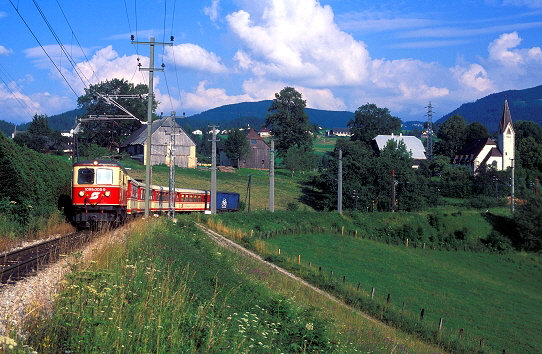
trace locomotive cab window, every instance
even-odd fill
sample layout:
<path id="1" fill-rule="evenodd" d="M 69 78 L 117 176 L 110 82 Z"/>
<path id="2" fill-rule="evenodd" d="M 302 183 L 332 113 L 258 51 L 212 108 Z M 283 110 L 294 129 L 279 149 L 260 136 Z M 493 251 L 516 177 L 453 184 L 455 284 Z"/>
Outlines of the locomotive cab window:
<path id="1" fill-rule="evenodd" d="M 78 170 L 78 183 L 81 184 L 93 184 L 94 182 L 94 169 L 86 168 Z"/>
<path id="2" fill-rule="evenodd" d="M 96 178 L 96 183 L 99 184 L 113 184 L 113 170 L 109 169 L 99 168 L 97 169 Z"/>

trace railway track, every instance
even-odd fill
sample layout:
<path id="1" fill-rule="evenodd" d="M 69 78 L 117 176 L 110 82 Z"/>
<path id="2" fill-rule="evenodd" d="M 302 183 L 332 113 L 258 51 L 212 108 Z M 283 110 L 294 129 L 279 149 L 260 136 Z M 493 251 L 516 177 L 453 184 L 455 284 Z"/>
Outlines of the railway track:
<path id="1" fill-rule="evenodd" d="M 61 254 L 70 252 L 89 240 L 91 236 L 91 232 L 75 232 L 50 240 L 24 248 L 10 252 L 5 253 L 0 255 L 0 276 L 2 284 L 14 283 L 19 280 L 58 259 Z"/>

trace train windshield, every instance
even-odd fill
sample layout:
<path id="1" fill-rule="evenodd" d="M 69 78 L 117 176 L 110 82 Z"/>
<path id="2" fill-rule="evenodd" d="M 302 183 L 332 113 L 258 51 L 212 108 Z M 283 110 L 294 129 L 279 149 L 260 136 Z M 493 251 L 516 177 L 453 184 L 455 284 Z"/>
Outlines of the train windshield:
<path id="1" fill-rule="evenodd" d="M 109 169 L 99 168 L 97 169 L 96 178 L 96 183 L 99 184 L 113 184 L 113 170 Z"/>
<path id="2" fill-rule="evenodd" d="M 81 184 L 93 184 L 94 182 L 94 169 L 86 168 L 78 170 L 78 183 Z"/>

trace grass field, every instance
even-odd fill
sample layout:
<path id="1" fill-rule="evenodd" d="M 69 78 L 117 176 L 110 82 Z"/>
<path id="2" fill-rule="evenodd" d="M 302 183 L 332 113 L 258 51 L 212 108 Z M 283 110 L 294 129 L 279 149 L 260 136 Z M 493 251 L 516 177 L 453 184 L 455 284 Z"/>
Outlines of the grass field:
<path id="1" fill-rule="evenodd" d="M 321 267 L 326 272 L 333 271 L 338 278 L 343 276 L 354 285 L 361 283 L 366 294 L 374 287 L 376 296 L 382 301 L 391 293 L 391 302 L 397 311 L 401 311 L 405 302 L 405 313 L 412 318 L 418 318 L 422 307 L 425 311 L 424 322 L 437 326 L 441 317 L 444 322 L 444 331 L 451 337 L 458 336 L 460 327 L 465 329 L 465 341 L 470 340 L 474 346 L 483 338 L 486 346 L 498 353 L 507 348 L 507 352 L 542 352 L 542 329 L 539 325 L 542 317 L 542 283 L 540 276 L 542 263 L 539 257 L 525 254 L 499 255 L 462 252 L 426 251 L 372 241 L 332 235 L 305 235 L 274 237 L 267 242 L 295 260 L 299 254 L 305 263 L 312 262 L 313 267 Z"/>
<path id="2" fill-rule="evenodd" d="M 322 353 L 390 353 L 441 353 L 439 349 L 425 344 L 389 327 L 382 326 L 347 309 L 340 305 L 255 261 L 221 248 L 209 240 L 186 216 L 176 225 L 163 219 L 145 223 L 139 222 L 122 243 L 112 245 L 94 254 L 92 259 L 85 262 L 75 256 L 70 266 L 73 271 L 68 277 L 57 298 L 52 319 L 45 310 L 40 317 L 40 307 L 33 310 L 27 320 L 28 339 L 33 348 L 14 352 L 30 352 L 34 348 L 41 353 L 75 352 L 160 353 L 288 353 L 299 352 Z"/>
<path id="3" fill-rule="evenodd" d="M 412 333 L 417 333 L 416 325 L 423 307 L 424 313 L 423 326 L 436 331 L 442 317 L 443 328 L 435 339 L 428 331 L 429 341 L 447 341 L 451 347 L 469 352 L 478 350 L 482 340 L 484 352 L 542 352 L 542 330 L 539 324 L 542 317 L 542 280 L 540 273 L 542 266 L 540 255 L 513 252 L 502 254 L 483 253 L 439 250 L 427 248 L 388 244 L 367 239 L 371 228 L 386 225 L 393 227 L 408 223 L 420 225 L 425 232 L 429 232 L 428 226 L 414 213 L 398 214 L 382 213 L 358 215 L 355 219 L 335 213 L 292 213 L 278 212 L 273 214 L 261 212 L 251 216 L 244 213 L 216 216 L 213 220 L 220 220 L 225 232 L 237 228 L 242 230 L 231 234 L 237 239 L 290 269 L 317 280 L 320 266 L 322 275 L 329 276 L 333 270 L 334 279 L 322 281 L 318 284 L 356 303 L 358 298 L 367 305 L 371 289 L 375 288 L 374 306 L 386 308 L 384 315 L 398 321 L 411 323 L 405 328 Z M 464 230 L 471 242 L 484 238 L 491 229 L 490 221 L 480 211 L 464 211 L 440 216 L 443 229 L 452 230 L 456 227 Z M 308 224 L 349 229 L 354 226 L 360 229 L 359 237 L 312 233 L 273 235 L 268 239 L 251 241 L 245 236 L 256 230 L 290 229 L 300 225 L 304 227 Z M 462 341 L 458 343 L 459 331 L 464 328 Z M 390 305 L 385 303 L 390 293 Z M 346 286 L 341 283 L 345 276 Z M 280 248 L 280 258 L 276 256 Z M 290 260 L 283 263 L 286 256 Z M 299 256 L 302 264 L 297 264 Z"/>
<path id="4" fill-rule="evenodd" d="M 241 201 L 245 202 L 248 208 L 249 200 L 248 195 L 249 176 L 251 176 L 250 193 L 250 204 L 251 210 L 269 210 L 269 172 L 266 170 L 240 169 L 233 172 L 217 172 L 217 190 L 222 191 L 235 192 L 240 193 Z M 306 179 L 306 175 L 296 174 L 292 177 L 290 172 L 285 170 L 275 170 L 275 210 L 283 210 L 287 208 L 288 203 L 295 203 L 301 206 L 296 199 L 301 195 L 301 182 Z M 176 187 L 181 188 L 189 188 L 210 190 L 211 173 L 210 169 L 186 169 L 176 168 Z M 154 166 L 152 183 L 158 185 L 169 186 L 169 167 L 165 166 Z M 134 162 L 122 160 L 122 164 L 130 168 L 129 173 L 133 178 L 145 180 L 145 171 L 144 167 Z M 303 206 L 305 209 L 310 207 Z"/>

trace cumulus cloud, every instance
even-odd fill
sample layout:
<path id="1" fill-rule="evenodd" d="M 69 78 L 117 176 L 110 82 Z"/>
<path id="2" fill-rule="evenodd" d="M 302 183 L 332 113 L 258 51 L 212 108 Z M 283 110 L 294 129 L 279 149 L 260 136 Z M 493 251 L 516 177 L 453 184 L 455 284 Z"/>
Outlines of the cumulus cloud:
<path id="1" fill-rule="evenodd" d="M 334 22 L 334 16 L 330 6 L 322 6 L 314 0 L 304 0 L 302 1 L 275 1 L 266 3 L 265 10 L 258 16 L 242 10 L 229 14 L 226 18 L 232 32 L 242 41 L 244 48 L 238 51 L 234 59 L 238 61 L 239 68 L 251 70 L 254 75 L 261 77 L 265 76 L 273 80 L 293 81 L 308 86 L 338 86 L 362 83 L 367 77 L 367 71 L 370 61 L 369 54 L 363 42 L 357 41 L 350 35 L 341 31 Z"/>
<path id="2" fill-rule="evenodd" d="M 228 70 L 226 66 L 221 63 L 221 59 L 214 53 L 208 51 L 197 45 L 189 43 L 177 45 L 170 47 L 166 47 L 164 60 L 170 63 L 175 63 L 179 66 L 195 70 L 204 71 L 216 74 L 226 73 Z"/>
<path id="3" fill-rule="evenodd" d="M 205 88 L 206 83 L 205 81 L 201 81 L 195 91 L 184 94 L 184 100 L 186 107 L 201 111 L 227 104 L 246 102 L 251 102 L 255 100 L 247 94 L 232 96 L 228 95 L 225 89 L 221 88 Z"/>
<path id="4" fill-rule="evenodd" d="M 466 67 L 462 66 L 457 66 L 450 69 L 455 78 L 463 87 L 468 88 L 472 88 L 482 93 L 486 92 L 488 93 L 494 91 L 496 87 L 493 81 L 488 77 L 488 73 L 481 65 L 477 64 L 471 64 Z"/>

